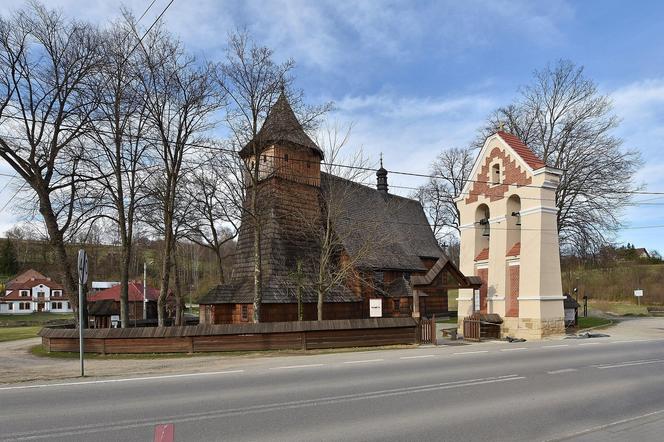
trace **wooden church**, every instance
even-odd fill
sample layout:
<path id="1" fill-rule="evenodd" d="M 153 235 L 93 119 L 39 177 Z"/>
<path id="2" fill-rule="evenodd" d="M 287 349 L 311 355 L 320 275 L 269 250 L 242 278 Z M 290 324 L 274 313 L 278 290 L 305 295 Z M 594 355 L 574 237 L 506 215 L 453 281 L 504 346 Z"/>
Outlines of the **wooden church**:
<path id="1" fill-rule="evenodd" d="M 414 295 L 420 316 L 442 315 L 448 312 L 448 290 L 478 286 L 473 278 L 466 278 L 448 258 L 437 243 L 420 202 L 388 193 L 387 171 L 381 166 L 377 173 L 377 186 L 373 188 L 321 171 L 324 153 L 302 128 L 285 95 L 281 94 L 256 137 L 239 152 L 249 171 L 259 161 L 258 199 L 254 214 L 249 210 L 251 183 L 247 191 L 246 206 L 239 233 L 233 270 L 228 282 L 217 286 L 200 299 L 200 323 L 205 324 L 240 323 L 253 321 L 254 283 L 254 246 L 256 221 L 260 223 L 260 266 L 262 270 L 262 300 L 260 308 L 260 322 L 298 321 L 301 304 L 303 320 L 316 320 L 318 293 L 324 292 L 323 319 L 350 319 L 370 317 L 370 300 L 378 298 L 382 317 L 412 316 Z"/>

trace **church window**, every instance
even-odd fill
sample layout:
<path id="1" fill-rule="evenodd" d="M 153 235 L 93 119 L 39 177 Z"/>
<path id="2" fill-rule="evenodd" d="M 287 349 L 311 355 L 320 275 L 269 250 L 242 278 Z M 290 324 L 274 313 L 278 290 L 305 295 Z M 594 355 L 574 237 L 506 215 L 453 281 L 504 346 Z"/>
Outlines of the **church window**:
<path id="1" fill-rule="evenodd" d="M 492 170 L 491 181 L 493 185 L 496 185 L 501 183 L 501 175 L 500 164 L 495 164 L 492 166 Z"/>
<path id="2" fill-rule="evenodd" d="M 14 303 L 13 305 L 13 303 L 9 303 L 8 306 L 8 310 L 13 310 Z"/>
<path id="3" fill-rule="evenodd" d="M 267 162 L 267 158 L 266 155 L 263 155 L 263 162 Z"/>
<path id="4" fill-rule="evenodd" d="M 248 319 L 248 306 L 246 305 L 242 305 L 241 308 L 241 320 L 243 321 L 247 321 Z"/>
<path id="5" fill-rule="evenodd" d="M 288 154 L 285 154 L 284 157 L 284 161 L 287 162 L 288 162 L 289 158 Z"/>
<path id="6" fill-rule="evenodd" d="M 393 300 L 394 310 L 396 312 L 400 312 L 400 299 L 395 299 Z"/>

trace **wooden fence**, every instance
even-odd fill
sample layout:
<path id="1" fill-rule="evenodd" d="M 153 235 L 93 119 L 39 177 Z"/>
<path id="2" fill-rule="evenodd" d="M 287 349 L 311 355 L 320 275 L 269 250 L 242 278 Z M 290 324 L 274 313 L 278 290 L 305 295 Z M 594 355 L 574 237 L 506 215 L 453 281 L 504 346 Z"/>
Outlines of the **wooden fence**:
<path id="1" fill-rule="evenodd" d="M 418 333 L 417 322 L 411 318 L 376 318 L 366 319 L 260 323 L 258 324 L 234 324 L 114 329 L 84 329 L 85 351 L 91 353 L 180 353 L 304 349 L 317 349 L 412 344 L 418 342 Z M 78 329 L 43 328 L 38 335 L 42 337 L 42 344 L 47 351 L 78 352 Z"/>
<path id="2" fill-rule="evenodd" d="M 501 331 L 500 324 L 493 323 L 472 318 L 464 318 L 463 323 L 463 337 L 465 340 L 480 341 L 483 339 L 500 339 L 500 333 Z"/>
<path id="3" fill-rule="evenodd" d="M 419 330 L 420 336 L 420 343 L 425 344 L 430 344 L 437 345 L 435 316 L 433 316 L 432 319 L 422 319 L 420 322 L 420 326 Z"/>

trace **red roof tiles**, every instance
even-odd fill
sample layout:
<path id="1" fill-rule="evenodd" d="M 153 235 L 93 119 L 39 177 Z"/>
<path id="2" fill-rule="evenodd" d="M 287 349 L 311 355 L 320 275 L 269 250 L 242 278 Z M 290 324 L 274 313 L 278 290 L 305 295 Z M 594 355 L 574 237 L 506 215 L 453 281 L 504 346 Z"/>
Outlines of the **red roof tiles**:
<path id="1" fill-rule="evenodd" d="M 480 253 L 475 257 L 475 261 L 481 261 L 488 260 L 489 258 L 489 248 L 485 248 L 480 251 Z"/>
<path id="2" fill-rule="evenodd" d="M 520 242 L 516 242 L 507 253 L 506 255 L 507 257 L 514 256 L 519 256 L 520 254 Z"/>
<path id="3" fill-rule="evenodd" d="M 498 131 L 497 133 L 521 158 L 534 170 L 536 170 L 547 166 L 524 142 L 514 135 L 503 131 Z"/>
<path id="4" fill-rule="evenodd" d="M 88 301 L 92 302 L 104 300 L 113 300 L 119 302 L 121 286 L 119 284 L 112 287 L 88 296 Z M 129 282 L 128 289 L 129 301 L 143 301 L 143 284 L 135 282 Z M 150 286 L 147 287 L 146 296 L 147 300 L 157 300 L 160 291 Z"/>

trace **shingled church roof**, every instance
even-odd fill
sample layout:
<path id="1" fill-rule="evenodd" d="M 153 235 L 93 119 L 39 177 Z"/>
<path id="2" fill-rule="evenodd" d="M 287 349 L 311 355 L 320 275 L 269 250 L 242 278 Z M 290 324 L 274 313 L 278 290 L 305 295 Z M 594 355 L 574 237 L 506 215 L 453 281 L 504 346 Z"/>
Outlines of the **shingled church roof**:
<path id="1" fill-rule="evenodd" d="M 420 258 L 438 258 L 444 255 L 434 235 L 421 205 L 418 201 L 387 193 L 329 174 L 321 173 L 321 188 L 324 193 L 335 192 L 345 192 L 345 196 L 339 199 L 342 215 L 337 217 L 335 228 L 347 253 L 354 257 L 357 267 L 390 270 L 417 271 L 426 271 Z M 369 241 L 374 245 L 368 248 L 364 247 Z"/>
<path id="2" fill-rule="evenodd" d="M 240 150 L 240 156 L 245 157 L 252 154 L 252 143 L 257 142 L 264 146 L 280 142 L 288 142 L 301 147 L 311 149 L 317 153 L 323 158 L 323 152 L 316 144 L 306 133 L 294 113 L 283 91 L 273 106 L 270 111 L 255 139 L 250 142 Z"/>

